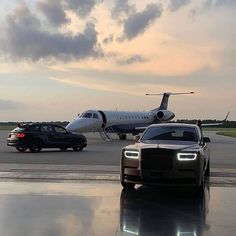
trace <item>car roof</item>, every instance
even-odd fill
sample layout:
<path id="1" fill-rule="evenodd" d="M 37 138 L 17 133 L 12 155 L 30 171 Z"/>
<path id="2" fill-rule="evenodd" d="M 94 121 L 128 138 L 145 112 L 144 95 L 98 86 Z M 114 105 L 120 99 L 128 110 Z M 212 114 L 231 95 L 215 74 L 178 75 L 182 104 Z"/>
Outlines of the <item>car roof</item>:
<path id="1" fill-rule="evenodd" d="M 187 127 L 195 128 L 199 127 L 195 124 L 178 123 L 177 123 L 163 123 L 159 124 L 153 124 L 147 127 Z"/>
<path id="2" fill-rule="evenodd" d="M 54 123 L 40 122 L 36 122 L 34 123 L 22 123 L 18 124 L 18 127 L 23 128 L 31 126 L 40 125 L 50 125 L 64 127 L 62 125 L 54 124 Z"/>

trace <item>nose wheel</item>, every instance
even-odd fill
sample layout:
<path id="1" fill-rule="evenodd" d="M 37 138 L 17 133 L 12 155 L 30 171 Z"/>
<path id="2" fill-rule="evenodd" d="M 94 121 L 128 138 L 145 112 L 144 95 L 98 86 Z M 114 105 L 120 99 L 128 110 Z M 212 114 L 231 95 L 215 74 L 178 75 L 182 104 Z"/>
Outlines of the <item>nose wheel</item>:
<path id="1" fill-rule="evenodd" d="M 120 140 L 126 140 L 127 139 L 127 135 L 125 134 L 118 134 Z"/>

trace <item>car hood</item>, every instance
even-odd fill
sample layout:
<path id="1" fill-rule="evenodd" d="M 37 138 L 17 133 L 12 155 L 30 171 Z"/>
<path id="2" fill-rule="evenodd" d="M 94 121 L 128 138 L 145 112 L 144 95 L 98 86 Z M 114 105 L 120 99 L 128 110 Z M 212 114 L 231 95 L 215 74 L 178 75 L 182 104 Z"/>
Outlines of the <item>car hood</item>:
<path id="1" fill-rule="evenodd" d="M 194 142 L 186 142 L 182 141 L 178 142 L 164 142 L 158 141 L 160 142 L 154 141 L 156 142 L 150 141 L 144 141 L 146 142 L 141 142 L 133 144 L 134 145 L 129 145 L 124 148 L 129 149 L 143 149 L 156 148 L 173 150 L 177 150 L 194 151 L 198 151 L 199 147 L 199 144 Z"/>

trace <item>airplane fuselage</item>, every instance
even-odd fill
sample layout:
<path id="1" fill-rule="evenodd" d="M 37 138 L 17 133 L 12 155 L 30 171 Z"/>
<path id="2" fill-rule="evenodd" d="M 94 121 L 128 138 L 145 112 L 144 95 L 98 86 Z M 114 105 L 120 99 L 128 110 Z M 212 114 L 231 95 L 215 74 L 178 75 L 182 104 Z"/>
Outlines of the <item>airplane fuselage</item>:
<path id="1" fill-rule="evenodd" d="M 152 124 L 169 121 L 174 118 L 175 114 L 167 109 L 168 105 L 168 100 L 170 95 L 193 94 L 193 92 L 189 92 L 187 93 L 164 93 L 161 103 L 159 107 L 149 111 L 139 112 L 117 111 L 88 110 L 83 113 L 67 125 L 67 130 L 74 132 L 82 133 L 93 132 L 100 132 L 101 137 L 103 133 L 108 139 L 108 133 L 117 133 L 120 137 L 120 139 L 125 139 L 127 134 L 131 134 L 135 135 L 139 133 L 144 131 L 145 128 Z M 151 95 L 150 93 L 146 95 Z"/>
<path id="2" fill-rule="evenodd" d="M 73 121 L 67 126 L 67 129 L 73 132 L 79 132 L 83 133 L 90 132 L 100 132 L 103 128 L 106 132 L 113 133 L 129 133 L 136 134 L 138 133 L 137 128 L 149 125 L 155 123 L 159 123 L 156 117 L 154 112 L 148 111 L 150 112 L 137 112 L 115 111 L 108 111 L 92 110 L 88 110 L 82 114 Z"/>

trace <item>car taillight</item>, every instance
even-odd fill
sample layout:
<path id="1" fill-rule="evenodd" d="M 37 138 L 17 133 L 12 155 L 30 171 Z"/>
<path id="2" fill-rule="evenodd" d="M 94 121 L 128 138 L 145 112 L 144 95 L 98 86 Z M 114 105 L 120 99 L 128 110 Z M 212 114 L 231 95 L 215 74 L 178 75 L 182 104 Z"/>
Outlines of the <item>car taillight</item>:
<path id="1" fill-rule="evenodd" d="M 23 133 L 18 133 L 16 134 L 17 138 L 24 138 L 25 136 L 25 134 Z"/>

